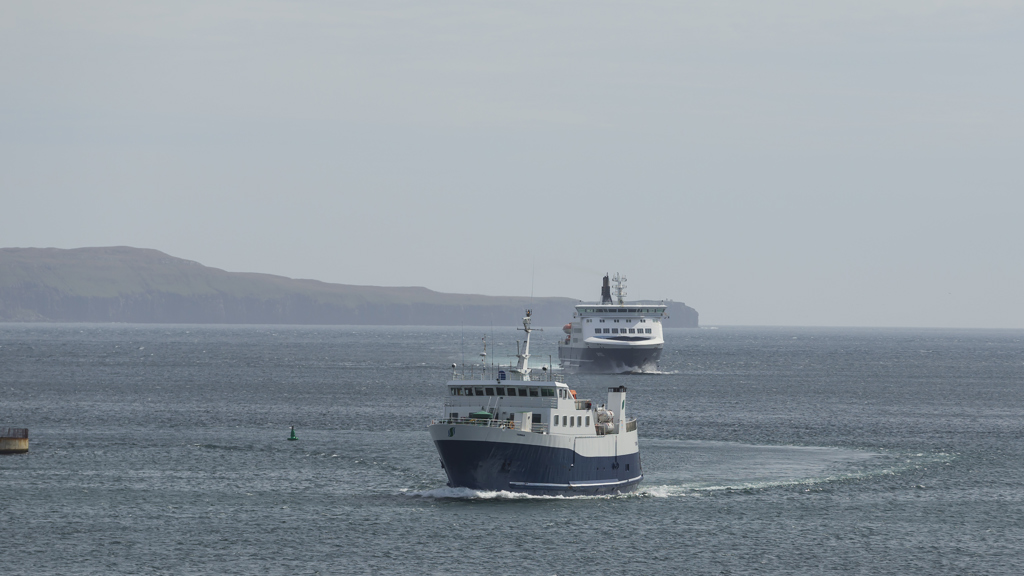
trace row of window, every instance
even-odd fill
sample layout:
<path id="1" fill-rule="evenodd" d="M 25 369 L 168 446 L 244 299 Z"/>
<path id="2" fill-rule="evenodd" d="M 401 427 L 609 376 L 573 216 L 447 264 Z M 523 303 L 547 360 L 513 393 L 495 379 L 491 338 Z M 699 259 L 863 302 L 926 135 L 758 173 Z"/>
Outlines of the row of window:
<path id="1" fill-rule="evenodd" d="M 622 322 L 626 323 L 630 323 L 634 321 L 634 319 L 623 319 Z M 647 319 L 642 318 L 638 321 L 641 323 L 646 323 Z M 593 319 L 587 318 L 589 319 L 585 319 L 586 323 L 592 323 Z M 606 319 L 598 319 L 598 323 L 604 323 Z M 615 323 L 619 323 L 621 319 L 613 319 L 612 321 Z M 659 323 L 659 319 L 652 319 L 651 321 L 655 323 Z"/>
<path id="2" fill-rule="evenodd" d="M 450 394 L 454 396 L 483 396 L 536 397 L 553 397 L 558 396 L 562 398 L 567 398 L 568 394 L 565 389 L 558 389 L 556 394 L 556 389 L 549 387 L 523 387 L 519 388 L 509 387 L 450 387 Z"/>
<path id="3" fill-rule="evenodd" d="M 584 416 L 578 416 L 574 417 L 562 415 L 561 418 L 561 426 L 565 427 L 566 426 L 571 427 L 580 426 L 580 427 L 584 426 L 583 422 Z M 555 428 L 559 426 L 559 416 L 555 414 L 552 420 L 552 424 Z M 590 426 L 590 416 L 585 416 L 586 426 Z"/>
<path id="4" fill-rule="evenodd" d="M 562 415 L 560 419 L 557 414 L 552 417 L 551 425 L 554 427 L 576 427 L 591 426 L 591 416 L 570 416 Z M 533 423 L 537 424 L 541 424 L 541 414 L 533 414 Z M 459 413 L 454 412 L 449 414 L 450 419 L 459 419 Z M 513 417 L 509 415 L 509 421 Z"/>
<path id="5" fill-rule="evenodd" d="M 595 328 L 595 333 L 606 333 L 617 334 L 621 333 L 624 334 L 628 333 L 631 334 L 637 333 L 644 334 L 652 334 L 652 329 L 648 328 L 647 329 L 639 328 L 638 329 L 630 328 L 629 329 L 623 328 L 621 330 L 617 328 L 602 328 Z"/>

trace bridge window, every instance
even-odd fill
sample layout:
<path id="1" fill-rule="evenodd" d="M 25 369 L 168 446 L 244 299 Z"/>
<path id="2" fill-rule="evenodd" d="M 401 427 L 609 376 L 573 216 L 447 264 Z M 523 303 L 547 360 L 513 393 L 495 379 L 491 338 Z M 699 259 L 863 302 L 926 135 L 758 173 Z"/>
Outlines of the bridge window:
<path id="1" fill-rule="evenodd" d="M 473 395 L 472 388 L 464 388 L 464 395 L 468 396 L 472 396 Z"/>
<path id="2" fill-rule="evenodd" d="M 493 396 L 494 394 L 494 388 L 493 388 L 487 387 L 489 388 L 485 388 L 485 392 L 487 396 Z"/>
<path id="3" fill-rule="evenodd" d="M 527 393 L 527 389 L 525 388 L 519 388 L 518 390 L 518 394 L 520 397 L 524 397 L 528 395 Z"/>
<path id="4" fill-rule="evenodd" d="M 530 388 L 529 391 L 529 396 L 534 397 L 538 397 L 539 395 L 539 389 L 537 388 Z"/>
<path id="5" fill-rule="evenodd" d="M 450 388 L 450 391 L 451 395 L 459 395 L 459 390 L 460 389 L 452 387 L 454 388 Z"/>
<path id="6" fill-rule="evenodd" d="M 541 388 L 541 396 L 544 397 L 554 397 L 555 395 L 555 390 L 552 388 Z"/>
<path id="7" fill-rule="evenodd" d="M 500 396 L 504 396 L 505 394 L 505 388 L 503 387 L 497 387 L 496 390 L 496 395 Z"/>
<path id="8" fill-rule="evenodd" d="M 475 388 L 475 395 L 478 396 L 484 396 L 484 393 L 483 388 L 479 387 Z"/>

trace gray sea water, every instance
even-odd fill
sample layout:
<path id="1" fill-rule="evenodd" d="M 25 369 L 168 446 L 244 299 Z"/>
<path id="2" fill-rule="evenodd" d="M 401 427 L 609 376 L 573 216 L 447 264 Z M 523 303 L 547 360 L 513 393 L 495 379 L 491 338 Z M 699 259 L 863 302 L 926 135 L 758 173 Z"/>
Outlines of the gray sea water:
<path id="1" fill-rule="evenodd" d="M 661 374 L 569 377 L 581 397 L 602 398 L 608 386 L 628 386 L 628 410 L 638 418 L 645 478 L 639 493 L 619 497 L 545 498 L 449 489 L 426 431 L 430 418 L 441 415 L 444 385 L 452 363 L 477 362 L 481 336 L 488 336 L 490 359 L 515 353 L 513 328 L 252 327 L 0 324 L 0 425 L 30 428 L 30 453 L 0 457 L 0 574 L 606 574 L 1024 574 L 1024 331 L 749 328 L 668 331 Z M 534 365 L 546 364 L 561 330 L 534 332 Z M 293 424 L 300 441 L 285 440 Z"/>

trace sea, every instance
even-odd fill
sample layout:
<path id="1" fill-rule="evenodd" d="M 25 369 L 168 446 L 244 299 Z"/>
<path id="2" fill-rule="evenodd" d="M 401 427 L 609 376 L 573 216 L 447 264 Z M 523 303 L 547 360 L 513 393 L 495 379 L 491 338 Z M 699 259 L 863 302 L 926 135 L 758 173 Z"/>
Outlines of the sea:
<path id="1" fill-rule="evenodd" d="M 611 386 L 627 386 L 627 412 L 638 419 L 644 479 L 636 493 L 603 497 L 539 497 L 449 488 L 426 429 L 431 419 L 443 416 L 443 392 L 453 368 L 511 361 L 522 333 L 511 327 L 364 327 L 42 324 L 0 324 L 0 426 L 29 428 L 30 452 L 0 457 L 0 575 L 236 574 L 497 575 L 658 574 L 946 574 L 1024 574 L 1024 332 L 987 330 L 730 327 L 668 330 L 659 374 L 565 376 L 581 398 L 603 399 Z M 537 369 L 557 362 L 558 328 L 533 332 L 531 365 Z"/>

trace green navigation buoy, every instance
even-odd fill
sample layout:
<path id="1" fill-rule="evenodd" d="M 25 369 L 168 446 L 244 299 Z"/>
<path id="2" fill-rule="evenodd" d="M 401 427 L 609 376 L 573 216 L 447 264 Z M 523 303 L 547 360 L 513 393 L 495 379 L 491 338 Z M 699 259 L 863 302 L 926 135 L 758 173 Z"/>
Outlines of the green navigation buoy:
<path id="1" fill-rule="evenodd" d="M 295 429 L 294 426 L 291 426 L 291 433 L 289 438 L 287 439 L 290 441 L 294 441 L 298 440 L 298 439 L 295 433 Z"/>

